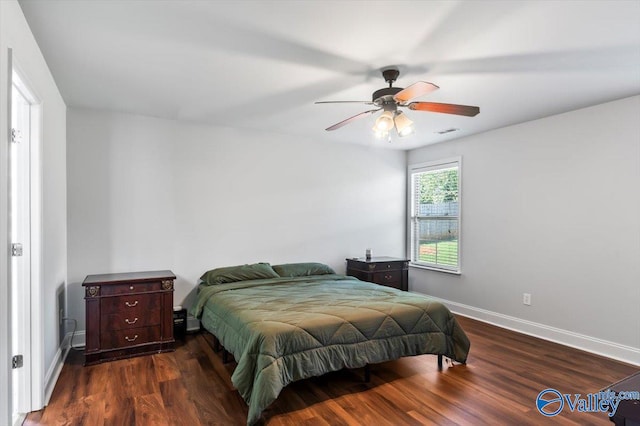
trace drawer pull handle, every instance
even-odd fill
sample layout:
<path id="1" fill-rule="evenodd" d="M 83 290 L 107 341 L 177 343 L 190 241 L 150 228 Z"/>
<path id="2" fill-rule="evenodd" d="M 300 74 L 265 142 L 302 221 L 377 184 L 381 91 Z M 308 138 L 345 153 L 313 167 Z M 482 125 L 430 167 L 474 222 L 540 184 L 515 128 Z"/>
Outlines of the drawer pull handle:
<path id="1" fill-rule="evenodd" d="M 130 286 L 129 289 L 130 290 L 134 290 L 134 286 Z"/>
<path id="2" fill-rule="evenodd" d="M 125 336 L 125 340 L 127 340 L 129 342 L 134 342 L 139 336 L 137 334 L 132 338 L 127 337 L 129 336 Z"/>
<path id="3" fill-rule="evenodd" d="M 125 303 L 126 306 L 129 307 L 134 307 L 138 305 L 138 300 L 137 300 L 132 304 L 127 301 Z"/>
<path id="4" fill-rule="evenodd" d="M 138 317 L 137 317 L 132 321 L 131 322 L 128 318 L 124 320 L 126 321 L 125 322 L 130 325 L 133 324 L 134 324 L 138 321 Z"/>
<path id="5" fill-rule="evenodd" d="M 392 275 L 385 275 L 385 279 L 387 280 L 391 280 L 393 278 Z"/>

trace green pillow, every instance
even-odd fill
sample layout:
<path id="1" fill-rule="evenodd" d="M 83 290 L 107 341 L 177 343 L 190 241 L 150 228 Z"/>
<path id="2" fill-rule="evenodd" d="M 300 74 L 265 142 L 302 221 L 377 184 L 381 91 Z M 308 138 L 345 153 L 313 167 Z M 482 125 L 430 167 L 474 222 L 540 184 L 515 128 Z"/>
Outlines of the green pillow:
<path id="1" fill-rule="evenodd" d="M 312 263 L 295 263 L 278 265 L 274 265 L 273 269 L 280 277 L 292 277 L 318 275 L 335 274 L 335 271 L 327 265 L 320 263 Z"/>
<path id="2" fill-rule="evenodd" d="M 218 268 L 208 271 L 202 275 L 200 279 L 207 285 L 211 285 L 228 283 L 240 281 L 273 278 L 279 278 L 279 275 L 274 271 L 269 263 L 258 263 L 254 264 L 249 264 L 227 267 Z"/>

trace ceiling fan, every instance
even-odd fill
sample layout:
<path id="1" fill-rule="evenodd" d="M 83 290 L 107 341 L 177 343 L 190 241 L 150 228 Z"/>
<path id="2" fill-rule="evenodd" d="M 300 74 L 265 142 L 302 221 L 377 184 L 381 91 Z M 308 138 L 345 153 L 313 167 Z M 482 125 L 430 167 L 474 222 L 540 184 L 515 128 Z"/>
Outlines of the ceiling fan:
<path id="1" fill-rule="evenodd" d="M 418 111 L 435 112 L 473 117 L 480 112 L 479 107 L 463 105 L 428 102 L 409 102 L 415 98 L 427 94 L 439 89 L 438 85 L 423 81 L 416 82 L 406 88 L 392 87 L 399 75 L 399 70 L 395 68 L 382 69 L 383 78 L 390 86 L 375 91 L 372 95 L 372 101 L 319 101 L 315 104 L 336 103 L 360 103 L 368 105 L 375 105 L 377 108 L 362 112 L 326 128 L 327 131 L 335 130 L 356 120 L 382 110 L 384 111 L 376 120 L 373 130 L 380 137 L 388 136 L 390 130 L 395 127 L 399 136 L 405 136 L 414 132 L 413 123 L 399 108 L 407 108 Z"/>

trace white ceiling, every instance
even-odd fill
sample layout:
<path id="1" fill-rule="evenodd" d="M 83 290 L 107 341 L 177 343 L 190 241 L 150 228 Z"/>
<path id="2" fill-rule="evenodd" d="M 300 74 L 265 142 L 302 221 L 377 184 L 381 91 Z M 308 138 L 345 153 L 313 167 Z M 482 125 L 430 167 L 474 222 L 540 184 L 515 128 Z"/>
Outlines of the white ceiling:
<path id="1" fill-rule="evenodd" d="M 105 109 L 167 118 L 268 131 L 321 140 L 386 146 L 396 149 L 409 149 L 588 106 L 640 93 L 640 1 L 345 1 L 35 0 L 20 0 L 22 9 L 68 106 Z M 386 143 L 373 139 L 373 115 L 328 133 L 324 128 L 372 107 L 363 104 L 313 105 L 318 100 L 369 100 L 373 91 L 386 86 L 379 69 L 391 65 L 399 66 L 401 73 L 395 86 L 405 87 L 419 80 L 433 82 L 441 89 L 416 100 L 480 106 L 481 113 L 474 118 L 406 110 L 416 125 L 416 135 Z M 457 127 L 458 131 L 443 136 L 434 132 Z"/>

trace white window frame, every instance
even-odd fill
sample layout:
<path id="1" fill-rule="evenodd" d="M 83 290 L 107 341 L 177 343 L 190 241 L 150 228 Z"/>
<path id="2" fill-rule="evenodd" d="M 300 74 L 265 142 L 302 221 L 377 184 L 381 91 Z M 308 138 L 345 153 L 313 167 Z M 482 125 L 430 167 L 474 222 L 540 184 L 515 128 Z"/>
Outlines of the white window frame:
<path id="1" fill-rule="evenodd" d="M 462 157 L 451 157 L 434 161 L 412 164 L 408 165 L 407 180 L 407 253 L 409 254 L 410 266 L 413 267 L 437 271 L 455 274 L 461 274 L 462 268 L 462 166 Z M 458 233 L 458 262 L 457 266 L 451 266 L 421 262 L 414 259 L 415 250 L 414 231 L 414 226 L 416 218 L 414 209 L 415 205 L 414 200 L 415 191 L 413 185 L 413 175 L 419 173 L 449 168 L 456 165 L 458 169 L 458 215 L 457 219 Z"/>

